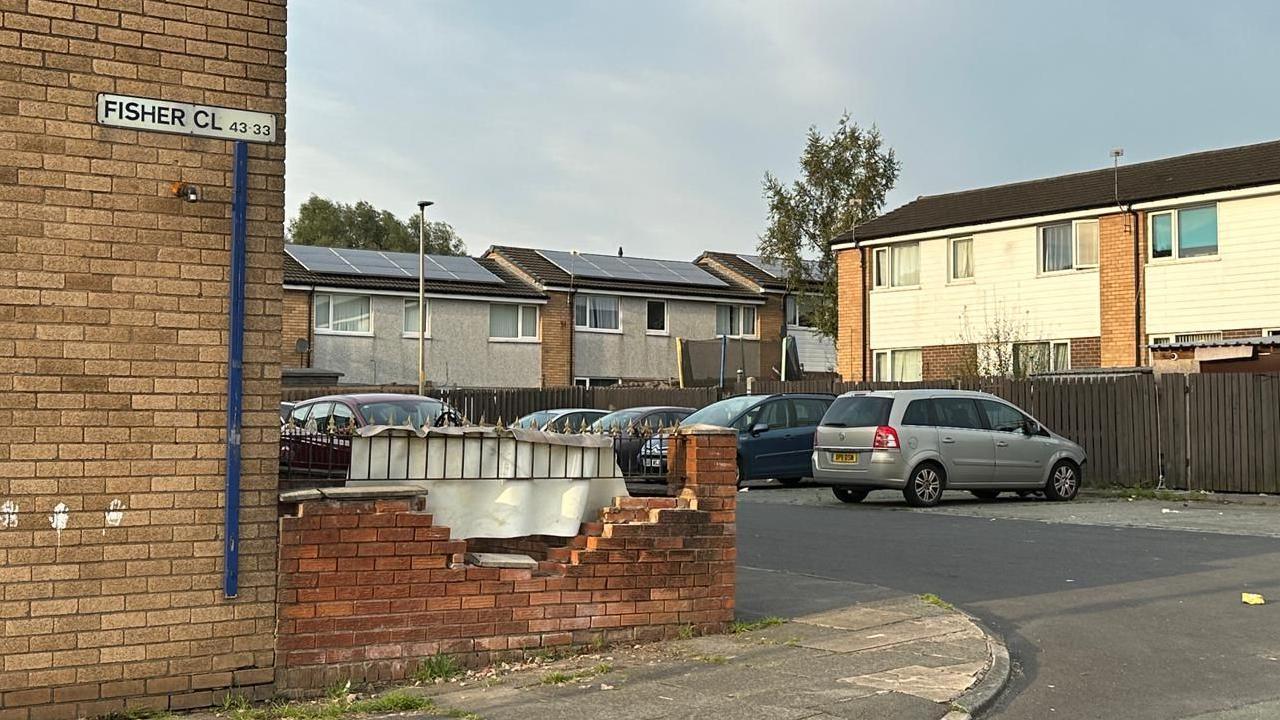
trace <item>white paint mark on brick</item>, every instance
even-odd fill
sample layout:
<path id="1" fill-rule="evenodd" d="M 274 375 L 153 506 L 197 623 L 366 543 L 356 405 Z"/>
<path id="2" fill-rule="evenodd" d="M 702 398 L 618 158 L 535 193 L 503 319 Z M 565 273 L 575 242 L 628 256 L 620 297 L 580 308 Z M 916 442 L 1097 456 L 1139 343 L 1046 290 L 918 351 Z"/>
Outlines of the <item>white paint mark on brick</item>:
<path id="1" fill-rule="evenodd" d="M 51 526 L 57 534 L 57 541 L 60 546 L 61 533 L 67 526 L 69 518 L 69 508 L 63 503 L 59 503 L 53 508 L 53 513 L 49 518 Z"/>
<path id="2" fill-rule="evenodd" d="M 118 499 L 113 499 L 110 503 L 105 515 L 106 524 L 110 527 L 118 527 L 122 522 L 124 515 L 124 505 L 122 501 Z"/>
<path id="3" fill-rule="evenodd" d="M 0 506 L 0 528 L 15 528 L 18 524 L 18 516 L 19 508 L 16 502 L 12 501 L 7 501 Z"/>

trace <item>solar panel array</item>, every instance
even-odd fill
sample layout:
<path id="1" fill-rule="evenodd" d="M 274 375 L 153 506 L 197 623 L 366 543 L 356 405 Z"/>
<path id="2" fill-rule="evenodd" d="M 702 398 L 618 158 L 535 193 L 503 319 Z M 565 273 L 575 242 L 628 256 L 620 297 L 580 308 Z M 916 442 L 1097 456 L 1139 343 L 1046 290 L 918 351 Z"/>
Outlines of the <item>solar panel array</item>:
<path id="1" fill-rule="evenodd" d="M 296 261 L 310 272 L 417 279 L 418 275 L 418 254 L 412 253 L 392 252 L 286 244 L 284 249 Z M 500 279 L 472 258 L 463 256 L 425 255 L 424 278 L 432 280 L 495 284 L 502 284 Z"/>
<path id="2" fill-rule="evenodd" d="M 738 254 L 738 258 L 750 264 L 779 279 L 783 279 L 787 276 L 787 272 L 784 266 L 778 261 L 768 261 L 757 255 L 752 255 Z M 805 259 L 804 264 L 808 273 L 811 278 L 816 277 L 817 271 L 817 263 Z"/>
<path id="3" fill-rule="evenodd" d="M 674 261 L 593 254 L 577 254 L 561 251 L 539 250 L 542 256 L 566 272 L 575 276 L 638 282 L 650 282 L 718 287 L 726 287 L 729 285 L 692 262 Z"/>

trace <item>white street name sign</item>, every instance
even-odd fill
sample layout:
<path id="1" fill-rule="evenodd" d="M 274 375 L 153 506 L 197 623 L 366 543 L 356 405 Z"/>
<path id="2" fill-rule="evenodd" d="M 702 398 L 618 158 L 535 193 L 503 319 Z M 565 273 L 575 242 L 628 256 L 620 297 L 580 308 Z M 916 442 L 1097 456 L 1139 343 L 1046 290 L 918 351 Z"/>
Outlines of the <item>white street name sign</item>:
<path id="1" fill-rule="evenodd" d="M 273 114 L 120 95 L 102 93 L 97 96 L 97 123 L 104 125 L 141 130 L 182 134 L 261 143 L 272 143 L 276 141 L 276 120 Z"/>

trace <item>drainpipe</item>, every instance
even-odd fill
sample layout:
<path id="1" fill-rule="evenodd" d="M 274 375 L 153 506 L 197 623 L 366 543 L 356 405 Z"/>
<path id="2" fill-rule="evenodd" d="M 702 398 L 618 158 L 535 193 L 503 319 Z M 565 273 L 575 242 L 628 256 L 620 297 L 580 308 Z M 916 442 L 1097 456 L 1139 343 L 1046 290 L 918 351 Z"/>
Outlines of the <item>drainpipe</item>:
<path id="1" fill-rule="evenodd" d="M 870 359 L 869 355 L 869 289 L 867 281 L 868 276 L 872 271 L 867 264 L 868 255 L 866 248 L 858 247 L 862 260 L 862 275 L 861 282 L 862 304 L 861 322 L 862 328 L 862 374 L 861 381 L 868 382 L 868 372 Z"/>
<path id="2" fill-rule="evenodd" d="M 309 368 L 313 367 L 314 338 L 314 297 L 316 293 L 316 287 L 313 283 L 308 296 L 307 321 L 307 350 L 305 354 L 305 367 Z"/>
<path id="3" fill-rule="evenodd" d="M 224 565 L 224 597 L 230 599 L 238 596 L 238 577 L 242 422 L 243 390 L 243 359 L 245 322 L 248 154 L 246 141 L 236 141 L 234 147 L 234 186 L 233 191 L 229 302 L 229 329 L 225 466 Z"/>
<path id="4" fill-rule="evenodd" d="M 1143 351 L 1145 346 L 1143 328 L 1143 298 L 1145 290 L 1143 258 L 1140 239 L 1141 228 L 1139 214 L 1131 205 L 1127 212 L 1132 223 L 1133 233 L 1134 275 L 1135 296 L 1134 301 L 1135 339 L 1135 367 L 1143 364 Z"/>

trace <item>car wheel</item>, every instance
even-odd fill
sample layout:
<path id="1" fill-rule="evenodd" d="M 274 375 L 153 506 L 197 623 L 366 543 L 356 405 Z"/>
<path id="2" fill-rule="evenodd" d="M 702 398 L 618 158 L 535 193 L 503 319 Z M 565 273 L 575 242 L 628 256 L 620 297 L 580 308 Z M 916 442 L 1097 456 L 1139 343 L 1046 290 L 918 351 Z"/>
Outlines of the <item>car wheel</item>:
<path id="1" fill-rule="evenodd" d="M 869 491 L 865 489 L 842 487 L 831 487 L 833 494 L 840 502 L 849 503 L 858 503 L 864 500 L 868 496 Z"/>
<path id="2" fill-rule="evenodd" d="M 801 483 L 803 478 L 795 477 L 789 478 L 779 478 L 778 481 L 780 484 L 786 487 L 796 487 Z"/>
<path id="3" fill-rule="evenodd" d="M 936 505 L 939 501 L 945 488 L 945 478 L 941 467 L 931 462 L 927 462 L 918 466 L 911 474 L 903 491 L 904 497 L 908 505 L 915 507 L 931 507 Z"/>
<path id="4" fill-rule="evenodd" d="M 985 500 L 994 500 L 1000 495 L 1000 491 L 996 490 L 970 490 L 971 494 L 980 499 Z"/>
<path id="5" fill-rule="evenodd" d="M 1069 501 L 1076 497 L 1080 488 L 1081 474 L 1079 467 L 1074 463 L 1068 460 L 1062 460 L 1054 465 L 1044 491 L 1047 498 L 1056 501 Z"/>

